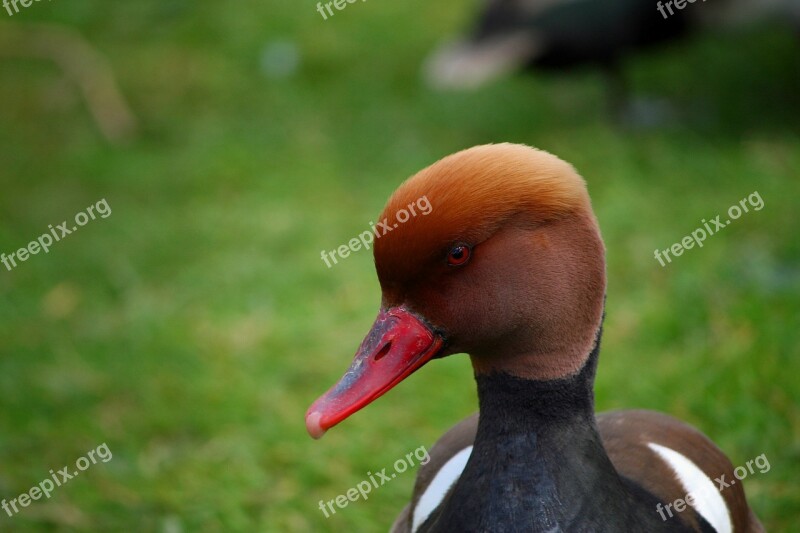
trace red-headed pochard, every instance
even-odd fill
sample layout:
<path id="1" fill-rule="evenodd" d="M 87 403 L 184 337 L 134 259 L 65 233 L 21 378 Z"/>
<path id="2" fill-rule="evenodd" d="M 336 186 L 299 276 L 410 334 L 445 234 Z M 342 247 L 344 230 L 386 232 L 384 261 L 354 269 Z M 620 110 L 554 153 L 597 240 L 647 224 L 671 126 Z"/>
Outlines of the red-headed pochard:
<path id="1" fill-rule="evenodd" d="M 388 391 L 432 359 L 460 353 L 469 354 L 477 383 L 480 412 L 454 426 L 430 449 L 430 461 L 419 469 L 411 503 L 399 514 L 393 532 L 627 532 L 690 531 L 743 532 L 764 531 L 747 504 L 741 482 L 736 484 L 731 462 L 706 436 L 687 424 L 653 411 L 623 411 L 594 415 L 593 384 L 598 359 L 606 284 L 604 247 L 584 181 L 569 164 L 548 153 L 522 145 L 498 144 L 474 147 L 446 157 L 410 178 L 392 195 L 380 218 L 389 218 L 419 198 L 426 196 L 433 210 L 426 216 L 412 217 L 375 241 L 374 258 L 383 296 L 379 315 L 343 378 L 309 408 L 306 418 L 307 431 L 315 438 Z"/>

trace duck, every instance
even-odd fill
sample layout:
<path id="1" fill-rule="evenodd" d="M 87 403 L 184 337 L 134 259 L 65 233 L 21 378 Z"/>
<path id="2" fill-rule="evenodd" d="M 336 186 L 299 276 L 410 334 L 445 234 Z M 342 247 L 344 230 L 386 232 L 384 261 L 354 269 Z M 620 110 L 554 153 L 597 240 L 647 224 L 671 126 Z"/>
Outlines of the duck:
<path id="1" fill-rule="evenodd" d="M 440 45 L 424 62 L 422 73 L 426 83 L 434 89 L 474 89 L 507 74 L 520 70 L 566 70 L 581 66 L 597 65 L 614 78 L 619 77 L 619 62 L 634 51 L 680 38 L 688 32 L 687 10 L 676 10 L 664 20 L 653 0 L 620 0 L 610 3 L 599 0 L 491 0 L 484 2 L 469 31 L 463 36 Z"/>
<path id="2" fill-rule="evenodd" d="M 690 36 L 722 29 L 736 29 L 761 20 L 789 21 L 800 31 L 800 6 L 796 0 L 721 0 L 706 4 L 689 0 L 617 0 L 610 2 L 599 0 L 485 0 L 469 28 L 460 36 L 442 42 L 422 61 L 421 76 L 425 86 L 438 91 L 458 91 L 473 90 L 515 73 L 566 72 L 585 67 L 598 69 L 605 79 L 606 107 L 619 124 L 637 127 L 652 127 L 669 121 L 676 112 L 668 102 L 659 99 L 633 98 L 629 80 L 623 69 L 624 61 L 635 54 L 680 41 Z"/>
<path id="3" fill-rule="evenodd" d="M 599 66 L 610 76 L 621 81 L 620 62 L 636 52 L 678 40 L 690 35 L 709 31 L 737 29 L 757 21 L 789 21 L 796 29 L 800 29 L 800 7 L 796 0 L 721 0 L 712 4 L 698 3 L 693 0 L 617 0 L 611 3 L 600 0 L 487 0 L 482 3 L 469 29 L 460 36 L 443 42 L 425 59 L 422 69 L 423 79 L 430 88 L 453 90 L 474 89 L 515 71 L 567 70 L 583 66 Z"/>
<path id="4" fill-rule="evenodd" d="M 372 253 L 382 294 L 379 313 L 342 378 L 308 407 L 305 420 L 308 433 L 317 439 L 433 360 L 467 353 L 474 371 L 480 410 L 452 427 L 429 449 L 429 459 L 418 471 L 411 500 L 392 523 L 393 533 L 450 532 L 761 532 L 763 528 L 747 502 L 742 483 L 735 483 L 733 464 L 709 438 L 688 424 L 662 413 L 642 409 L 594 413 L 594 381 L 599 358 L 606 294 L 605 248 L 584 180 L 570 164 L 547 152 L 519 144 L 502 143 L 477 146 L 449 155 L 407 179 L 390 197 L 380 217 L 386 219 L 424 195 L 432 208 L 426 217 L 412 217 L 375 241 Z M 729 486 L 718 490 L 719 478 Z"/>

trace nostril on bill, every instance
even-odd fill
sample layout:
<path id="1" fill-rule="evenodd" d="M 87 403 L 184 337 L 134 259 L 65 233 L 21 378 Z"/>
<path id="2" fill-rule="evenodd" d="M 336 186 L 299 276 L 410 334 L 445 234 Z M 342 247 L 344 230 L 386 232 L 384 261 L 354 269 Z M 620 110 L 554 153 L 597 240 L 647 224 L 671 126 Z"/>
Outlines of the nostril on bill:
<path id="1" fill-rule="evenodd" d="M 392 344 L 390 340 L 389 342 L 387 342 L 375 356 L 373 360 L 378 361 L 381 359 L 386 355 L 387 355 L 391 348 Z"/>

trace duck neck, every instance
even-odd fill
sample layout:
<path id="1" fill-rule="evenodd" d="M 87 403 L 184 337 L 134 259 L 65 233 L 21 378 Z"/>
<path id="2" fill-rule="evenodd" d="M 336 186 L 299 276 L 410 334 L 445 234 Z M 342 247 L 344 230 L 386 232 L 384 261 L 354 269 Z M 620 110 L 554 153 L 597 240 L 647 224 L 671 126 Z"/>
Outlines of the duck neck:
<path id="1" fill-rule="evenodd" d="M 586 363 L 578 373 L 568 378 L 544 381 L 525 379 L 505 374 L 476 375 L 480 408 L 479 422 L 473 450 L 464 471 L 445 501 L 432 525 L 435 531 L 489 531 L 513 517 L 524 520 L 524 527 L 517 523 L 510 531 L 570 531 L 589 520 L 605 531 L 624 531 L 625 523 L 640 514 L 637 509 L 642 503 L 615 470 L 603 447 L 594 419 L 593 385 L 599 349 L 599 332 L 596 344 Z"/>

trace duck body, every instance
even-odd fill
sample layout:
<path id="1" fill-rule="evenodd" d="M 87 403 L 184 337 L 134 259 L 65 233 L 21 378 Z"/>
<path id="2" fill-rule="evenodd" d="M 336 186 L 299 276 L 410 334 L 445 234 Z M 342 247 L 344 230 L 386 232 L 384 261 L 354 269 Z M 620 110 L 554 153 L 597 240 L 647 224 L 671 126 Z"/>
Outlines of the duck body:
<path id="1" fill-rule="evenodd" d="M 372 402 L 432 360 L 461 353 L 469 354 L 478 389 L 479 413 L 457 424 L 430 449 L 430 460 L 420 468 L 411 501 L 394 522 L 393 532 L 634 532 L 689 531 L 731 533 L 764 531 L 748 506 L 741 482 L 718 490 L 715 479 L 733 479 L 733 466 L 723 453 L 699 431 L 666 415 L 645 411 L 621 411 L 595 416 L 593 386 L 599 355 L 606 292 L 605 249 L 583 180 L 570 165 L 550 154 L 521 145 L 503 144 L 474 147 L 447 157 L 408 179 L 391 197 L 380 218 L 388 218 L 423 195 L 433 208 L 427 216 L 411 218 L 374 243 L 375 264 L 382 291 L 381 310 L 342 379 L 308 408 L 305 426 L 315 438 Z"/>
<path id="2" fill-rule="evenodd" d="M 594 415 L 591 386 L 597 353 L 577 378 L 544 382 L 525 380 L 501 374 L 477 378 L 481 411 L 454 426 L 430 451 L 431 460 L 420 469 L 411 502 L 397 518 L 391 533 L 430 532 L 551 532 L 555 531 L 652 532 L 682 532 L 763 531 L 757 519 L 748 511 L 741 488 L 720 494 L 721 499 L 702 508 L 708 516 L 689 506 L 680 512 L 664 507 L 667 503 L 685 499 L 687 494 L 702 487 L 682 484 L 668 465 L 652 448 L 653 443 L 678 451 L 717 476 L 733 480 L 733 465 L 711 441 L 692 427 L 664 414 L 648 411 L 619 411 Z M 461 472 L 451 473 L 444 492 L 430 486 L 446 464 L 464 450 L 469 457 Z M 726 518 L 727 508 L 739 510 Z"/>
<path id="3" fill-rule="evenodd" d="M 637 485 L 618 475 L 606 454 L 595 424 L 590 402 L 576 395 L 583 388 L 579 382 L 571 383 L 565 388 L 554 388 L 552 383 L 521 380 L 512 376 L 496 375 L 478 378 L 478 387 L 482 397 L 480 421 L 470 461 L 444 501 L 416 531 L 422 532 L 469 531 L 543 532 L 556 531 L 649 531 L 693 531 L 681 521 L 669 522 L 661 520 L 655 510 L 659 500 Z M 518 397 L 530 398 L 531 402 L 517 402 Z M 574 402 L 564 409 L 564 399 Z"/>

